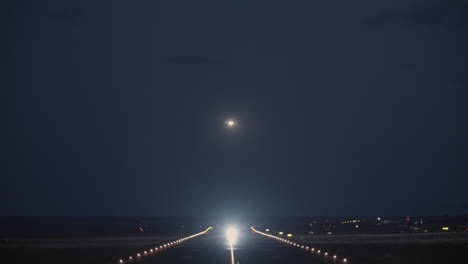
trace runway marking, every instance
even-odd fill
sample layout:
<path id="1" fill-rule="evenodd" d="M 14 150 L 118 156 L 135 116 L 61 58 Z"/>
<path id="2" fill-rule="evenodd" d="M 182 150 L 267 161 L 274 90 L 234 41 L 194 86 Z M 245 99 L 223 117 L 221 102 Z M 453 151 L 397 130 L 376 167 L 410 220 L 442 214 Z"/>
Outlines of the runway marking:
<path id="1" fill-rule="evenodd" d="M 181 245 L 182 246 L 178 246 L 178 248 L 204 248 L 200 246 L 195 246 Z"/>
<path id="2" fill-rule="evenodd" d="M 233 245 L 232 242 L 230 246 L 231 256 L 231 264 L 235 264 L 234 253 Z"/>

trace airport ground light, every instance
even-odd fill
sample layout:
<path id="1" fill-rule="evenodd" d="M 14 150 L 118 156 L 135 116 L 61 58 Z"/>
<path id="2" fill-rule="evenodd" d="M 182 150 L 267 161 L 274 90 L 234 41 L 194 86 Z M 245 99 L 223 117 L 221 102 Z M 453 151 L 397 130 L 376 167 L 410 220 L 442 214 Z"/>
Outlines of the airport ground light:
<path id="1" fill-rule="evenodd" d="M 341 257 L 336 256 L 338 255 L 333 254 L 333 255 L 328 252 L 323 252 L 319 249 L 300 244 L 281 237 L 276 236 L 256 230 L 254 227 L 250 227 L 253 232 L 269 238 L 274 239 L 280 242 L 311 252 L 311 253 L 324 256 L 326 258 L 330 258 L 334 260 L 335 261 L 344 263 L 348 264 L 350 263 L 348 259 L 349 258 Z"/>
<path id="2" fill-rule="evenodd" d="M 126 258 L 120 258 L 117 263 L 127 263 L 131 262 L 135 260 L 140 260 L 140 259 L 145 257 L 154 255 L 159 252 L 169 248 L 180 244 L 188 240 L 207 233 L 208 231 L 212 229 L 212 227 L 209 227 L 203 231 L 186 237 L 183 237 L 179 239 L 156 246 L 140 252 L 137 252 L 134 256 L 130 256 Z"/>

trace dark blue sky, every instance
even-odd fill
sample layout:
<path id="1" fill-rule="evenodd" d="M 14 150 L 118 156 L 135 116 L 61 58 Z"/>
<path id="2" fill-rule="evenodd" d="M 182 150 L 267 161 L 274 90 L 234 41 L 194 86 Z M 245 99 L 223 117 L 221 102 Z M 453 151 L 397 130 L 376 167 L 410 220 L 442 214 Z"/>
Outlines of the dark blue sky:
<path id="1" fill-rule="evenodd" d="M 11 1 L 8 12 L 7 86 L 8 90 L 7 168 L 1 189 L 1 215 L 201 215 L 205 214 L 316 215 L 427 215 L 468 213 L 467 175 L 467 53 L 468 7 L 464 1 L 365 0 L 360 1 L 62 1 Z M 226 118 L 238 119 L 239 127 L 230 131 L 223 126 Z"/>

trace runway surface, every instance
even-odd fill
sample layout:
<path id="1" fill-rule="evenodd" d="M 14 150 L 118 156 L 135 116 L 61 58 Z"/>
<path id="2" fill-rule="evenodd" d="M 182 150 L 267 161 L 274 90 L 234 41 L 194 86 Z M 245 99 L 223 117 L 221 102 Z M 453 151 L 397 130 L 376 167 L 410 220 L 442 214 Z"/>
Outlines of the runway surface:
<path id="1" fill-rule="evenodd" d="M 333 263 L 333 260 L 328 260 L 323 257 L 317 256 L 295 247 L 289 246 L 243 229 L 239 234 L 238 240 L 234 247 L 235 264 L 254 264 L 271 263 L 276 264 L 329 263 Z M 210 233 L 197 237 L 186 242 L 171 248 L 166 251 L 145 258 L 138 262 L 146 264 L 154 263 L 173 264 L 209 263 L 224 264 L 222 263 L 231 264 L 231 257 L 230 246 L 227 242 L 225 233 L 221 230 L 212 230 Z"/>

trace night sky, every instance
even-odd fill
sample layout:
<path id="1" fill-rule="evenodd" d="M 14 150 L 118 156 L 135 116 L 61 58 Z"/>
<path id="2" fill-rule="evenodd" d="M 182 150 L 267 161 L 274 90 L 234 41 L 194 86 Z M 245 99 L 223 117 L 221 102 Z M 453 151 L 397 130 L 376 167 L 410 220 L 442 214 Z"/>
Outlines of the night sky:
<path id="1" fill-rule="evenodd" d="M 235 1 L 91 1 L 19 1 L 11 1 L 6 11 L 8 26 L 6 48 L 8 98 L 5 142 L 7 163 L 0 189 L 0 215 L 7 215 L 248 215 L 432 215 L 468 213 L 467 171 L 468 3 L 460 0 L 423 1 L 405 0 Z M 239 123 L 236 128 L 226 128 L 225 121 L 231 117 Z"/>

